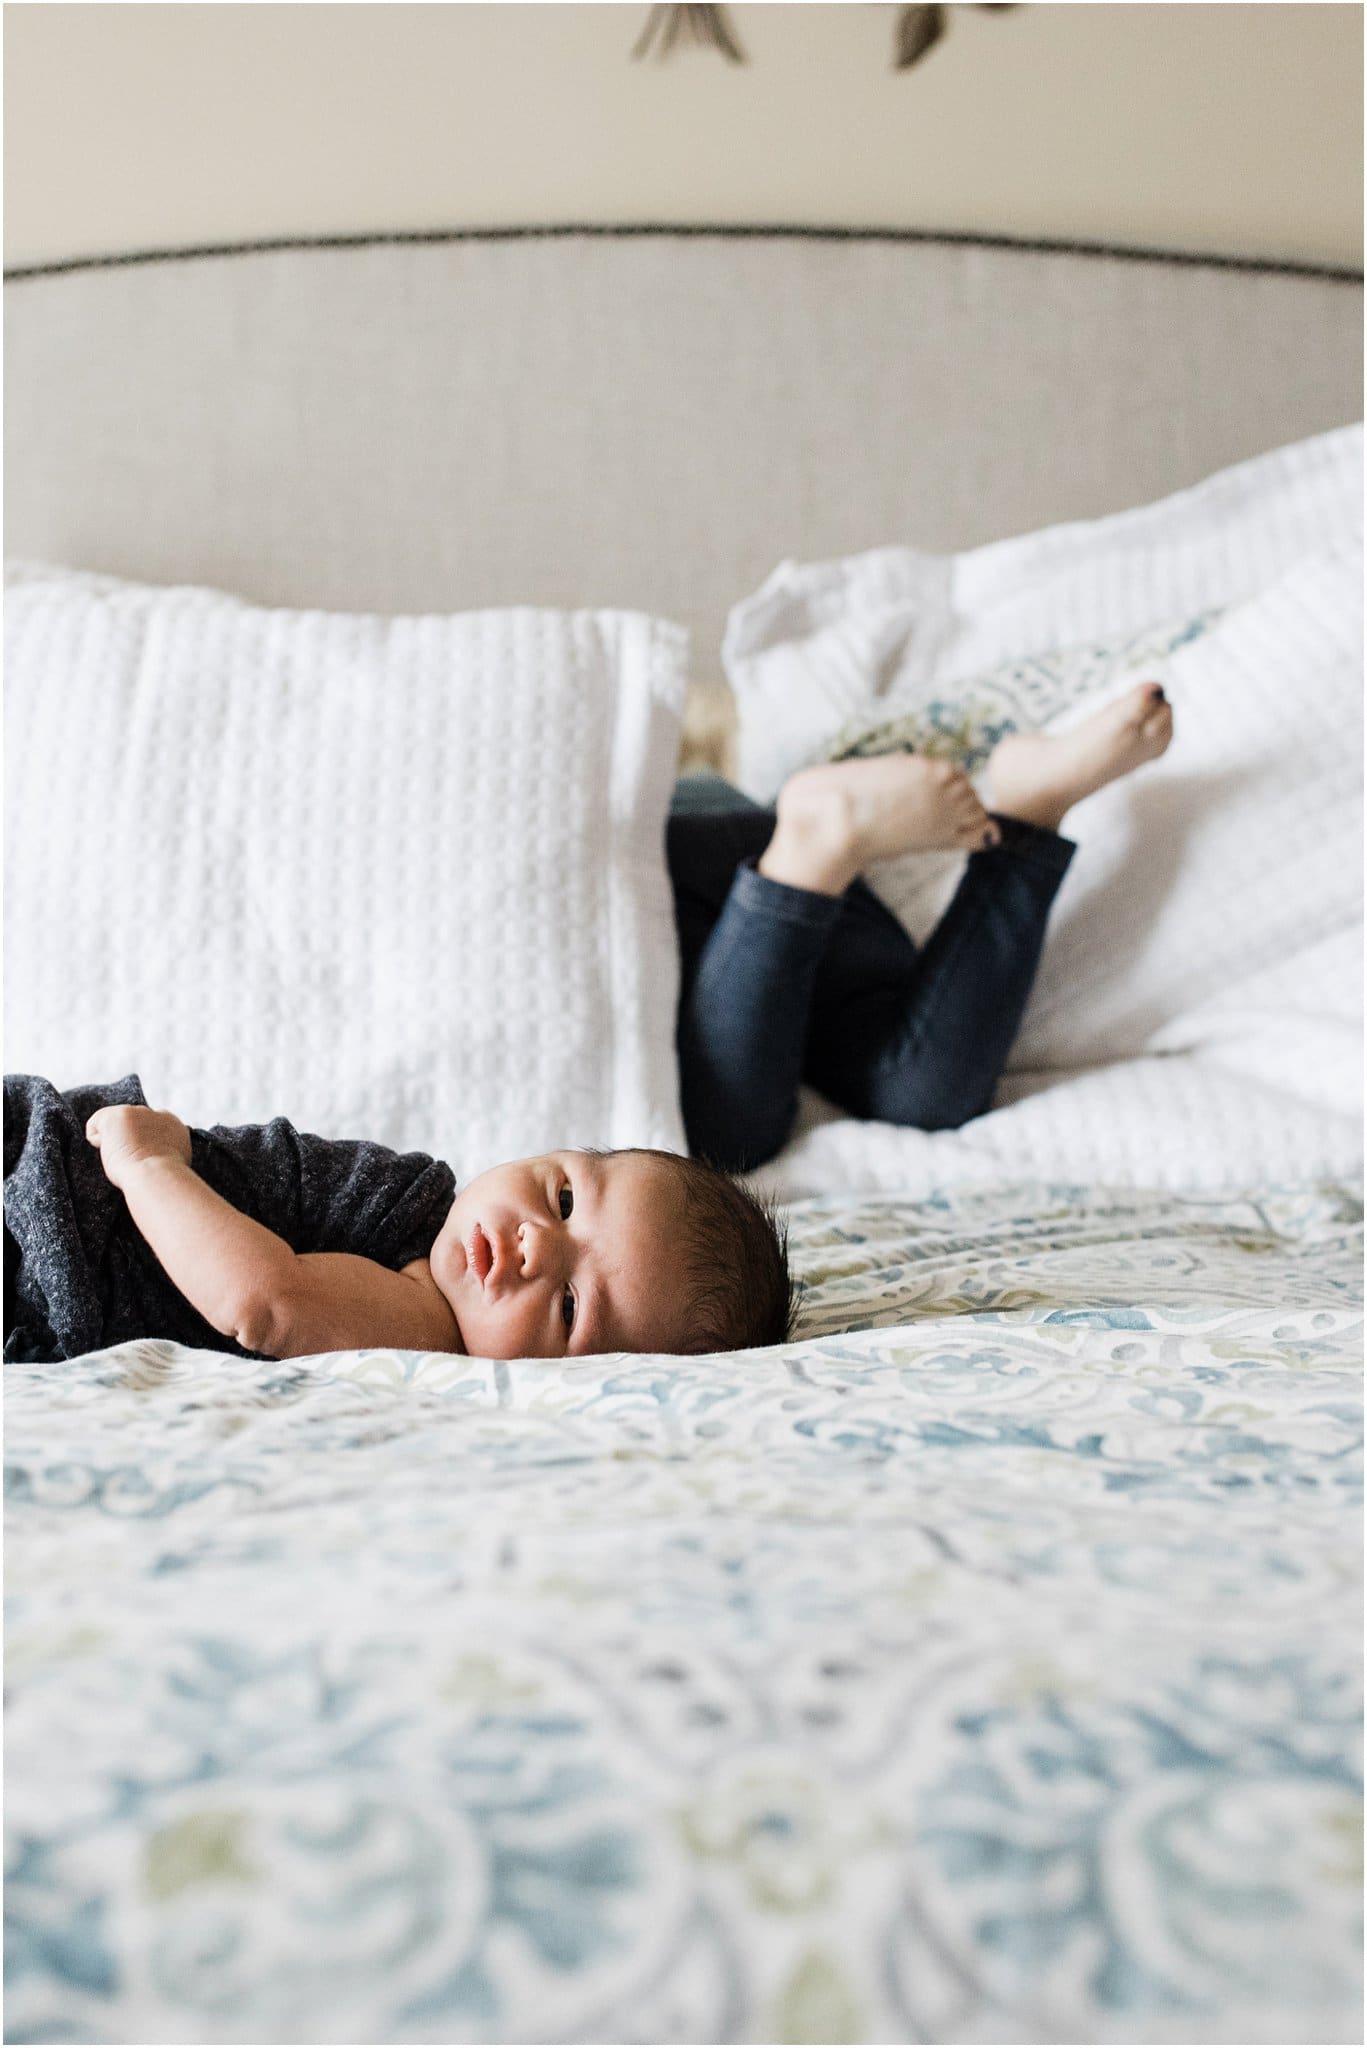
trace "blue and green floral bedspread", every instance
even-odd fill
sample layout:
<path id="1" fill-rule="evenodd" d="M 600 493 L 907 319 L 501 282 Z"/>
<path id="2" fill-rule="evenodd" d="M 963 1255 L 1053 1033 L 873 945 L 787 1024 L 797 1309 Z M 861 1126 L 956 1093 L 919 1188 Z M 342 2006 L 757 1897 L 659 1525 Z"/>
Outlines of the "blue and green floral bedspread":
<path id="1" fill-rule="evenodd" d="M 810 1284 L 803 1337 L 778 1351 L 709 1358 L 598 1358 L 567 1366 L 369 1353 L 277 1366 L 137 1344 L 61 1366 L 7 1368 L 7 2040 L 129 2042 L 1305 2042 L 1361 2039 L 1360 1206 L 1334 1188 L 1214 1201 L 1037 1187 L 926 1202 L 814 1200 L 794 1211 L 796 1262 Z"/>

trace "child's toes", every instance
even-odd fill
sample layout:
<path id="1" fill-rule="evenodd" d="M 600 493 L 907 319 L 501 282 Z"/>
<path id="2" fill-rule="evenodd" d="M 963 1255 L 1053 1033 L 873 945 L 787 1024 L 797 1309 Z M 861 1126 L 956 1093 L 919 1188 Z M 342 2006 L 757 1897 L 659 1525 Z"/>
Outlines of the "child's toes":
<path id="1" fill-rule="evenodd" d="M 984 849 L 1000 843 L 1000 830 L 979 803 L 974 814 L 966 815 L 960 823 L 958 836 L 961 845 L 972 850 Z"/>
<path id="2" fill-rule="evenodd" d="M 1119 725 L 1127 725 L 1137 732 L 1161 699 L 1161 686 L 1150 683 L 1132 687 L 1126 694 L 1113 702 L 1112 713 Z"/>

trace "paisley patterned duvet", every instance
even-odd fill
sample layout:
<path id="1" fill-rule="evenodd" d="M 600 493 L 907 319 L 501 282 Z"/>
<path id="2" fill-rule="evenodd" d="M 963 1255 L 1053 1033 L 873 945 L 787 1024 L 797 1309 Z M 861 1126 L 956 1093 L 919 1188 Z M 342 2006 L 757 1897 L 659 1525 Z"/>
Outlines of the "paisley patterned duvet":
<path id="1" fill-rule="evenodd" d="M 793 1211 L 806 1333 L 782 1350 L 705 1359 L 605 1358 L 561 1366 L 373 1353 L 266 1366 L 150 1344 L 7 1374 L 7 2040 L 15 2042 L 1335 2041 L 1361 2038 L 1359 1206 L 1339 1189 L 1200 1200 L 1036 1186 L 915 1203 L 819 1199 Z"/>

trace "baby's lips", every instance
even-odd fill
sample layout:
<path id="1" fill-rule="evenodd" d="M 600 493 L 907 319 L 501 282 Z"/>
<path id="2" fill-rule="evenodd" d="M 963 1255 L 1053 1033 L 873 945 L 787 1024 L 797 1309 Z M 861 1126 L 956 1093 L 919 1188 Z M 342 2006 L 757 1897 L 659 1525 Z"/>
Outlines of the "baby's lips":
<path id="1" fill-rule="evenodd" d="M 467 1264 L 483 1286 L 493 1268 L 495 1260 L 494 1246 L 480 1224 L 476 1224 L 466 1247 Z"/>

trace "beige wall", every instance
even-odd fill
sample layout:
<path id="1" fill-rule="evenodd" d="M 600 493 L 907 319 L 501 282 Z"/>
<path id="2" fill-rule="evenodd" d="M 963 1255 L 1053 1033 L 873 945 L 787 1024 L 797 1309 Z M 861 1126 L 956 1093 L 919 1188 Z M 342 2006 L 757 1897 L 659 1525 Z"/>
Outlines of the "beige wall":
<path id="1" fill-rule="evenodd" d="M 1346 5 L 1027 5 L 1007 14 L 955 9 L 948 38 L 910 74 L 890 70 L 894 9 L 877 5 L 739 5 L 731 17 L 751 60 L 743 69 L 689 48 L 662 64 L 629 62 L 644 5 L 53 5 L 12 2 L 4 8 L 5 261 L 12 266 L 123 250 L 316 233 L 562 222 L 736 222 L 879 225 L 999 232 L 1360 265 L 1362 258 L 1363 9 Z"/>

